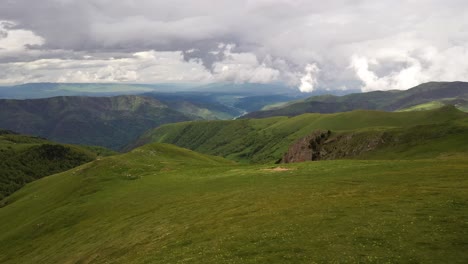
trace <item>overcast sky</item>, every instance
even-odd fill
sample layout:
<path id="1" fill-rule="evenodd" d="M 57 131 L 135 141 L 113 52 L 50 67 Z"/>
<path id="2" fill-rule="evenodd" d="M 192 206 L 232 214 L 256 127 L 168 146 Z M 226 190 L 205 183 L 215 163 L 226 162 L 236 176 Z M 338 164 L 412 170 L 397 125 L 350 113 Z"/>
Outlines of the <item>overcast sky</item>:
<path id="1" fill-rule="evenodd" d="M 468 81 L 468 0 L 329 0 L 325 1 L 295 0 L 118 0 L 0 0 L 0 84 L 35 82 L 121 82 L 144 83 L 178 82 L 189 83 L 233 82 L 272 83 L 282 82 L 294 89 L 309 91 L 316 89 L 353 89 L 360 88 L 364 91 L 396 89 L 406 89 L 426 81 Z"/>

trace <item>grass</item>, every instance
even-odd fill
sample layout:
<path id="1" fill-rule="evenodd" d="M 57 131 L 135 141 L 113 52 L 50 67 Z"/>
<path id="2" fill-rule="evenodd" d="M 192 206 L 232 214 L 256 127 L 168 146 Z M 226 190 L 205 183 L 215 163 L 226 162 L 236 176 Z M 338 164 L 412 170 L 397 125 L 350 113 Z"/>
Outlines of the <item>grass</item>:
<path id="1" fill-rule="evenodd" d="M 466 155 L 424 160 L 344 160 L 313 162 L 283 165 L 288 170 L 272 171 L 273 165 L 241 165 L 216 157 L 208 156 L 164 144 L 150 144 L 126 154 L 104 158 L 63 173 L 44 178 L 28 185 L 8 198 L 9 204 L 0 209 L 0 263 L 325 263 L 466 263 L 468 259 L 466 248 L 468 241 L 468 164 Z"/>
<path id="2" fill-rule="evenodd" d="M 446 99 L 448 100 L 440 101 L 433 101 L 421 104 L 398 110 L 399 111 L 421 111 L 437 109 L 449 104 L 454 106 L 459 110 L 464 112 L 468 112 L 468 105 L 466 101 L 462 99 L 461 100 L 453 99 Z"/>
<path id="3" fill-rule="evenodd" d="M 58 144 L 42 138 L 18 134 L 10 131 L 0 130 L 0 207 L 3 202 L 1 200 L 17 190 L 27 183 L 42 177 L 64 171 L 96 159 L 99 156 L 108 156 L 116 153 L 101 147 L 94 147 Z"/>
<path id="4" fill-rule="evenodd" d="M 406 130 L 412 127 L 417 127 L 410 130 L 414 134 L 406 133 L 404 137 L 417 139 L 411 143 L 406 140 L 399 140 L 400 144 L 380 151 L 379 158 L 388 159 L 395 156 L 391 148 L 398 148 L 403 151 L 410 144 L 424 144 L 435 139 L 427 136 L 425 141 L 415 137 L 423 132 L 416 126 L 425 126 L 426 134 L 431 135 L 439 133 L 440 126 L 449 128 L 459 132 L 459 141 L 454 143 L 463 146 L 468 145 L 468 115 L 451 106 L 448 106 L 429 111 L 401 112 L 356 111 L 332 114 L 306 114 L 290 118 L 284 117 L 277 117 L 262 119 L 244 119 L 228 121 L 211 121 L 187 122 L 165 125 L 149 131 L 140 138 L 134 146 L 142 145 L 149 142 L 157 142 L 173 144 L 207 154 L 218 155 L 241 162 L 265 163 L 275 161 L 281 158 L 291 144 L 299 138 L 306 136 L 318 129 L 329 130 L 336 134 L 345 133 L 359 133 L 363 131 L 387 131 L 398 138 Z M 448 145 L 440 144 L 440 148 L 435 149 L 436 155 L 429 156 L 424 153 L 403 153 L 399 156 L 414 157 L 436 157 L 439 153 L 450 151 L 453 144 Z M 369 153 L 366 158 L 370 157 L 373 153 Z M 388 156 L 384 155 L 386 149 Z M 468 150 L 463 148 L 463 153 Z"/>
<path id="5" fill-rule="evenodd" d="M 4 206 L 0 208 L 0 263 L 359 263 L 468 263 L 468 141 L 468 116 L 452 107 L 443 107 L 437 110 L 393 113 L 362 111 L 326 115 L 310 114 L 290 118 L 282 117 L 248 120 L 187 122 L 163 126 L 146 134 L 143 140 L 174 143 L 208 153 L 225 156 L 241 163 L 161 143 L 148 144 L 124 154 L 105 157 L 67 171 L 32 182 L 2 201 Z M 368 138 L 381 134 L 386 143 L 379 148 L 353 159 L 275 165 L 271 164 L 291 142 L 316 129 L 332 129 L 333 133 L 353 135 L 354 141 L 342 148 L 349 148 L 361 144 Z M 247 164 L 251 160 L 265 164 Z M 26 146 L 14 145 L 19 150 Z"/>
<path id="6" fill-rule="evenodd" d="M 397 111 L 403 111 L 401 112 L 410 111 L 418 111 L 431 110 L 439 108 L 444 106 L 445 105 L 443 102 L 437 101 L 432 101 L 430 102 L 429 102 L 413 106 L 399 110 Z"/>

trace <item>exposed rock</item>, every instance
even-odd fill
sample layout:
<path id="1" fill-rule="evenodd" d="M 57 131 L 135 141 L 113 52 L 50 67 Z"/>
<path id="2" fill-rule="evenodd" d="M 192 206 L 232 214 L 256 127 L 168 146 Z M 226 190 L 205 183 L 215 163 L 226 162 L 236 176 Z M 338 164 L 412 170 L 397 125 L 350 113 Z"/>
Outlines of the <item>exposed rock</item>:
<path id="1" fill-rule="evenodd" d="M 396 139 L 390 138 L 389 135 L 383 132 L 371 132 L 349 133 L 332 134 L 331 131 L 320 130 L 316 130 L 309 135 L 298 140 L 290 146 L 288 150 L 277 163 L 289 163 L 322 160 L 328 160 L 342 158 L 349 158 L 357 156 L 365 152 L 372 151 L 388 142 Z"/>
<path id="2" fill-rule="evenodd" d="M 287 163 L 300 162 L 314 160 L 319 160 L 322 154 L 321 151 L 322 150 L 321 146 L 328 138 L 331 134 L 331 131 L 318 130 L 305 137 L 300 139 L 290 146 L 287 153 L 283 157 L 281 160 L 282 163 Z"/>

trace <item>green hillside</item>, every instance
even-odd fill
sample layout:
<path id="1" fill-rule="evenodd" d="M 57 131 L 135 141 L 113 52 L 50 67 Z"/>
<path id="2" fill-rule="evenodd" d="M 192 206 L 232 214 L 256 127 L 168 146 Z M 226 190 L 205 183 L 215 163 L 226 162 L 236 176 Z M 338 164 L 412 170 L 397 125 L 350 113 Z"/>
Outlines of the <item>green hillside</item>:
<path id="1" fill-rule="evenodd" d="M 448 99 L 450 100 L 433 101 L 416 105 L 409 107 L 397 110 L 398 111 L 419 111 L 436 109 L 447 105 L 452 105 L 456 107 L 458 109 L 465 112 L 468 112 L 468 101 L 463 99 Z"/>
<path id="2" fill-rule="evenodd" d="M 100 159 L 69 171 L 35 181 L 6 199 L 8 204 L 0 209 L 0 263 L 287 263 L 466 263 L 468 259 L 466 248 L 468 235 L 467 215 L 468 185 L 466 155 L 424 160 L 363 161 L 355 160 L 324 161 L 289 164 L 279 167 L 268 165 L 237 165 L 223 159 L 200 154 L 168 145 L 151 144 L 124 154 Z"/>
<path id="3" fill-rule="evenodd" d="M 428 82 L 406 90 L 377 91 L 364 93 L 358 93 L 341 96 L 325 95 L 312 97 L 275 106 L 265 107 L 266 110 L 254 112 L 247 114 L 242 118 L 262 118 L 276 116 L 294 116 L 306 113 L 332 113 L 349 111 L 361 109 L 373 110 L 394 111 L 436 101 L 447 101 L 459 99 L 464 100 L 468 99 L 468 83 L 464 82 Z"/>
<path id="4" fill-rule="evenodd" d="M 379 148 L 365 154 L 366 158 L 420 158 L 435 157 L 447 152 L 468 152 L 468 115 L 451 106 L 441 108 L 429 111 L 399 112 L 358 111 L 330 114 L 305 114 L 289 118 L 285 117 L 275 117 L 263 119 L 244 119 L 228 121 L 202 121 L 163 125 L 146 133 L 134 144 L 127 148 L 131 148 L 151 142 L 160 142 L 173 144 L 207 154 L 223 156 L 234 160 L 246 162 L 272 162 L 280 159 L 294 141 L 309 134 L 318 129 L 331 130 L 333 136 L 339 136 L 345 134 L 353 137 L 353 141 L 338 145 L 334 151 L 346 153 L 351 146 L 362 144 L 363 139 L 378 137 L 387 140 L 385 144 L 380 144 Z M 431 142 L 437 143 L 437 147 L 431 151 L 425 151 Z M 341 158 L 360 158 L 361 153 L 357 155 L 342 155 Z"/>
<path id="5" fill-rule="evenodd" d="M 431 102 L 415 105 L 410 107 L 398 110 L 399 111 L 418 111 L 431 110 L 439 108 L 444 106 L 445 105 L 443 102 L 439 101 L 431 101 Z"/>
<path id="6" fill-rule="evenodd" d="M 282 96 L 269 96 L 268 100 L 255 103 L 259 96 L 241 96 L 234 94 L 191 92 L 177 93 L 149 93 L 144 96 L 136 96 L 132 95 L 109 97 L 83 97 L 77 96 L 19 100 L 13 99 L 0 99 L 0 127 L 26 134 L 38 135 L 62 143 L 89 145 L 97 145 L 118 150 L 134 141 L 147 130 L 163 124 L 194 120 L 215 120 L 232 119 L 246 112 L 243 108 L 254 109 L 261 108 L 266 101 L 285 100 L 290 97 Z"/>
<path id="7" fill-rule="evenodd" d="M 82 147 L 70 145 L 64 145 L 55 143 L 41 138 L 17 134 L 13 132 L 5 130 L 0 130 L 0 200 L 19 189 L 27 183 L 46 176 L 67 170 L 93 160 L 98 156 L 107 156 L 115 153 L 99 147 Z"/>
<path id="8" fill-rule="evenodd" d="M 22 100 L 0 100 L 0 127 L 26 134 L 38 135 L 58 142 L 74 144 L 91 145 L 96 145 L 118 150 L 140 136 L 144 131 L 162 124 L 197 119 L 184 114 L 170 108 L 156 99 L 137 96 L 117 96 L 115 97 L 56 97 L 44 99 Z"/>

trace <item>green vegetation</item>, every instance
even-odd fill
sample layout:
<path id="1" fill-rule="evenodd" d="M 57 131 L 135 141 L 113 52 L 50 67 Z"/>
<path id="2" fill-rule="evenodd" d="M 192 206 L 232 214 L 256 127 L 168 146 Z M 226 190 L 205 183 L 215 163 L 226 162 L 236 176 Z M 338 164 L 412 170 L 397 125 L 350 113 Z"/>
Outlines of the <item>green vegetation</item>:
<path id="1" fill-rule="evenodd" d="M 377 149 L 356 156 L 350 155 L 343 156 L 349 158 L 377 158 L 381 159 L 396 158 L 423 158 L 436 157 L 444 153 L 455 151 L 468 153 L 468 115 L 451 106 L 441 108 L 429 111 L 402 112 L 357 111 L 332 114 L 306 114 L 290 118 L 284 117 L 275 117 L 263 119 L 244 119 L 228 121 L 210 121 L 188 122 L 164 125 L 148 132 L 139 139 L 133 146 L 137 146 L 152 142 L 160 142 L 173 144 L 203 153 L 222 156 L 241 162 L 272 162 L 280 159 L 294 141 L 309 134 L 318 129 L 331 130 L 335 136 L 344 134 L 353 135 L 353 140 L 344 144 L 336 145 L 334 151 L 351 152 L 350 148 L 357 145 L 362 145 L 368 138 L 376 138 L 386 140 L 386 144 L 380 144 Z"/>
<path id="2" fill-rule="evenodd" d="M 138 138 L 145 130 L 167 123 L 192 120 L 196 118 L 188 116 L 170 108 L 156 99 L 137 96 L 117 96 L 115 97 L 56 97 L 44 99 L 24 100 L 0 100 L 0 127 L 26 134 L 38 135 L 59 142 L 64 143 L 101 146 L 117 150 Z"/>
<path id="3" fill-rule="evenodd" d="M 124 154 L 100 157 L 114 153 L 98 147 L 83 147 L 55 144 L 40 138 L 20 135 L 0 129 L 0 191 L 7 196 L 0 201 L 0 263 L 367 263 L 468 263 L 468 219 L 468 114 L 448 105 L 427 111 L 382 112 L 366 110 L 329 114 L 305 114 L 293 117 L 279 117 L 222 121 L 197 121 L 163 125 L 144 134 L 133 146 L 141 146 Z M 330 160 L 288 164 L 273 165 L 297 139 L 309 135 L 318 129 L 324 131 L 314 145 L 326 146 Z M 109 105 L 100 101 L 91 101 L 102 105 L 88 114 L 109 121 L 115 112 L 130 119 L 130 113 L 165 107 L 147 99 L 128 98 L 109 101 Z M 64 107 L 54 102 L 54 112 Z M 114 111 L 112 115 L 102 110 L 103 106 Z M 90 124 L 102 133 L 97 122 Z M 38 108 L 22 108 L 34 113 Z M 170 143 L 192 149 L 185 149 L 164 143 Z M 131 130 L 129 122 L 123 126 Z M 78 123 L 75 130 L 83 129 Z M 26 186 L 12 193 L 27 182 Z"/>
<path id="4" fill-rule="evenodd" d="M 447 105 L 453 105 L 459 110 L 464 112 L 468 112 L 468 101 L 467 101 L 463 99 L 447 99 L 449 100 L 438 101 L 434 101 L 417 105 L 416 105 L 406 108 L 398 110 L 399 111 L 420 111 L 436 109 Z"/>
<path id="5" fill-rule="evenodd" d="M 287 96 L 266 96 L 265 100 L 260 100 L 258 96 L 248 96 L 240 98 L 236 95 L 228 94 L 186 92 L 184 93 L 149 93 L 144 96 L 135 96 L 131 95 L 110 97 L 57 97 L 42 99 L 18 100 L 0 99 L 0 127 L 26 134 L 38 135 L 59 142 L 64 143 L 101 146 L 115 150 L 120 150 L 125 146 L 134 141 L 146 131 L 163 124 L 194 120 L 209 120 L 232 119 L 246 112 L 242 109 L 260 109 L 264 104 L 278 100 L 286 100 Z M 83 85 L 83 89 L 93 87 L 89 85 Z M 109 86 L 103 84 L 104 88 Z M 126 86 L 117 86 L 121 88 Z"/>
<path id="6" fill-rule="evenodd" d="M 421 104 L 413 106 L 399 110 L 397 111 L 418 111 L 431 110 L 439 108 L 444 106 L 445 104 L 439 101 L 432 101 L 430 102 Z"/>
<path id="7" fill-rule="evenodd" d="M 430 104 L 423 107 L 427 110 L 435 108 L 430 102 L 437 101 L 447 101 L 445 103 L 456 105 L 459 104 L 458 100 L 464 101 L 459 108 L 464 109 L 467 105 L 466 100 L 468 97 L 468 83 L 464 82 L 432 82 L 423 84 L 410 89 L 402 91 L 378 91 L 372 92 L 351 94 L 343 96 L 324 95 L 311 97 L 306 99 L 279 105 L 271 105 L 264 108 L 267 110 L 249 113 L 243 118 L 262 118 L 276 116 L 294 116 L 306 113 L 332 113 L 349 111 L 361 109 L 375 110 L 394 111 L 428 103 Z"/>
<path id="8" fill-rule="evenodd" d="M 0 263 L 16 263 L 359 263 L 466 263 L 468 259 L 466 248 L 468 241 L 468 164 L 466 155 L 424 160 L 399 160 L 385 161 L 345 160 L 310 162 L 284 165 L 282 170 L 271 165 L 238 165 L 216 157 L 212 157 L 164 144 L 150 144 L 126 154 L 103 158 L 68 171 L 33 182 L 6 199 L 8 204 L 0 209 Z"/>
<path id="9" fill-rule="evenodd" d="M 99 147 L 81 147 L 69 145 L 62 145 L 51 142 L 41 138 L 22 135 L 17 134 L 13 132 L 0 129 L 0 200 L 16 191 L 27 183 L 46 176 L 67 170 L 93 160 L 98 156 L 107 156 L 115 153 Z"/>

